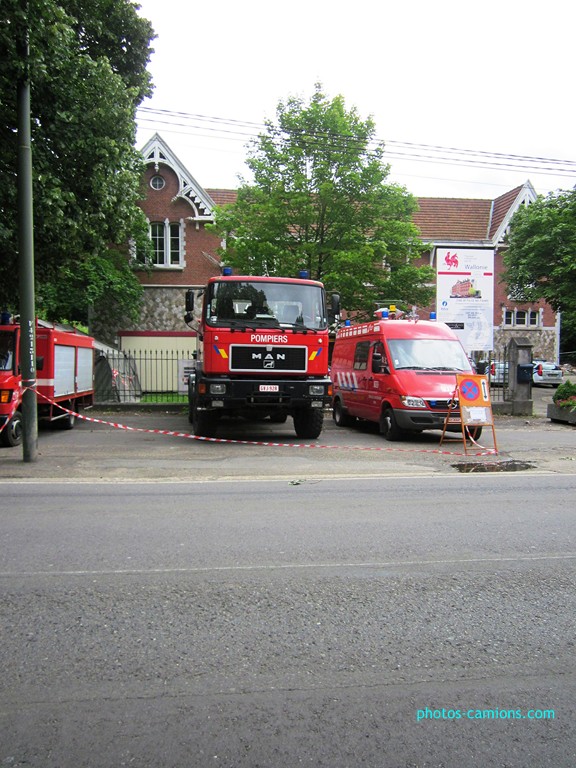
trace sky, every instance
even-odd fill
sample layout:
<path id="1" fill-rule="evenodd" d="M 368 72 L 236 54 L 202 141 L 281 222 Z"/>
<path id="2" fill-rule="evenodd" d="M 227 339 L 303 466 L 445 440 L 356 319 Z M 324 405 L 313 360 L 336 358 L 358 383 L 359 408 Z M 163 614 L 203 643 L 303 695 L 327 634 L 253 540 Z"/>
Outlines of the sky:
<path id="1" fill-rule="evenodd" d="M 358 0 L 349 3 L 336 0 L 214 0 L 205 4 L 184 0 L 137 0 L 141 15 L 150 20 L 157 36 L 149 68 L 155 93 L 139 109 L 137 143 L 139 148 L 158 131 L 199 184 L 205 188 L 238 188 L 240 176 L 251 180 L 245 161 L 247 140 L 259 132 L 265 119 L 274 120 L 278 103 L 296 95 L 308 102 L 318 81 L 327 97 L 343 96 L 347 110 L 355 107 L 362 119 L 374 118 L 377 138 L 384 141 L 391 169 L 389 181 L 403 185 L 416 196 L 483 198 L 492 199 L 529 180 L 539 195 L 576 186 L 576 126 L 574 31 L 576 27 L 576 3 L 572 0 L 550 0 L 538 3 L 515 0 Z"/>

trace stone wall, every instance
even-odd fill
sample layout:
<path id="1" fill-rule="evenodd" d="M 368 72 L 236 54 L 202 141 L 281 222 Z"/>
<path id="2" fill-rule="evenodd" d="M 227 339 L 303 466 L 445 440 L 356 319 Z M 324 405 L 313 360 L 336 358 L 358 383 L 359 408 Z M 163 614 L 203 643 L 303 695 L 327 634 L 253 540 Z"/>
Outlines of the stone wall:
<path id="1" fill-rule="evenodd" d="M 533 359 L 542 359 L 557 362 L 556 331 L 552 327 L 532 329 L 519 327 L 512 329 L 494 328 L 494 353 L 496 358 L 503 358 L 508 344 L 512 338 L 529 338 L 532 345 L 532 351 Z"/>

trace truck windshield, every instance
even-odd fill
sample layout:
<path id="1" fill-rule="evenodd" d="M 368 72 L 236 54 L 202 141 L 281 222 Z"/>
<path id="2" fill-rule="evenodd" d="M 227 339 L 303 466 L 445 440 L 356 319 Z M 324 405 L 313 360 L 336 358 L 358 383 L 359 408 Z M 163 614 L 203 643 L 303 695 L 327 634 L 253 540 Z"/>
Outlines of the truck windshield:
<path id="1" fill-rule="evenodd" d="M 15 333 L 8 331 L 0 331 L 0 370 L 7 371 L 12 371 L 14 363 L 14 349 Z"/>
<path id="2" fill-rule="evenodd" d="M 327 329 L 327 317 L 323 290 L 320 286 L 295 283 L 288 283 L 239 280 L 237 281 L 224 280 L 208 284 L 205 301 L 206 323 L 212 326 L 243 327 L 268 327 L 319 330 Z"/>
<path id="3" fill-rule="evenodd" d="M 455 340 L 435 339 L 389 339 L 388 344 L 391 356 L 391 362 L 396 370 L 430 370 L 464 372 L 471 372 L 471 366 L 464 350 L 459 341 Z"/>

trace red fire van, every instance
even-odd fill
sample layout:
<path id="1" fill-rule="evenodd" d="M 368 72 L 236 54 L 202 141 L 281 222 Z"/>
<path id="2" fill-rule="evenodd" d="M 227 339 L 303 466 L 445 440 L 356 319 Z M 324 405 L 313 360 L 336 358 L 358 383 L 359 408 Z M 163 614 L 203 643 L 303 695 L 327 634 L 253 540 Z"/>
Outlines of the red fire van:
<path id="1" fill-rule="evenodd" d="M 446 324 L 434 321 L 419 321 L 400 319 L 382 319 L 355 326 L 344 326 L 337 334 L 332 358 L 331 377 L 334 385 L 333 404 L 333 419 L 338 426 L 350 426 L 356 418 L 379 423 L 381 433 L 389 440 L 398 440 L 407 434 L 433 429 L 442 429 L 449 415 L 447 431 L 461 431 L 459 409 L 450 407 L 456 388 L 456 373 L 473 373 L 471 364 L 457 336 Z M 472 437 L 478 437 L 482 427 L 475 427 Z"/>

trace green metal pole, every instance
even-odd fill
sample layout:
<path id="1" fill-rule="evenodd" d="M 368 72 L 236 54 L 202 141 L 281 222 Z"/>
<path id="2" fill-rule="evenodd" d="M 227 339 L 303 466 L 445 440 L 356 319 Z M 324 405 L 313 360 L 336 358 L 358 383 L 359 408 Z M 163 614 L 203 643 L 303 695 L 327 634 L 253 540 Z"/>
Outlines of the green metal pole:
<path id="1" fill-rule="evenodd" d="M 20 320 L 20 359 L 22 382 L 24 389 L 22 404 L 23 448 L 23 461 L 32 462 L 37 460 L 38 450 L 37 400 L 35 391 L 31 388 L 36 386 L 36 359 L 34 267 L 33 215 L 32 169 L 30 106 L 30 88 L 28 58 L 28 33 L 27 29 L 28 7 L 28 0 L 20 0 L 26 23 L 19 40 L 20 58 L 22 73 L 17 86 L 18 130 L 18 222 L 19 256 Z"/>

